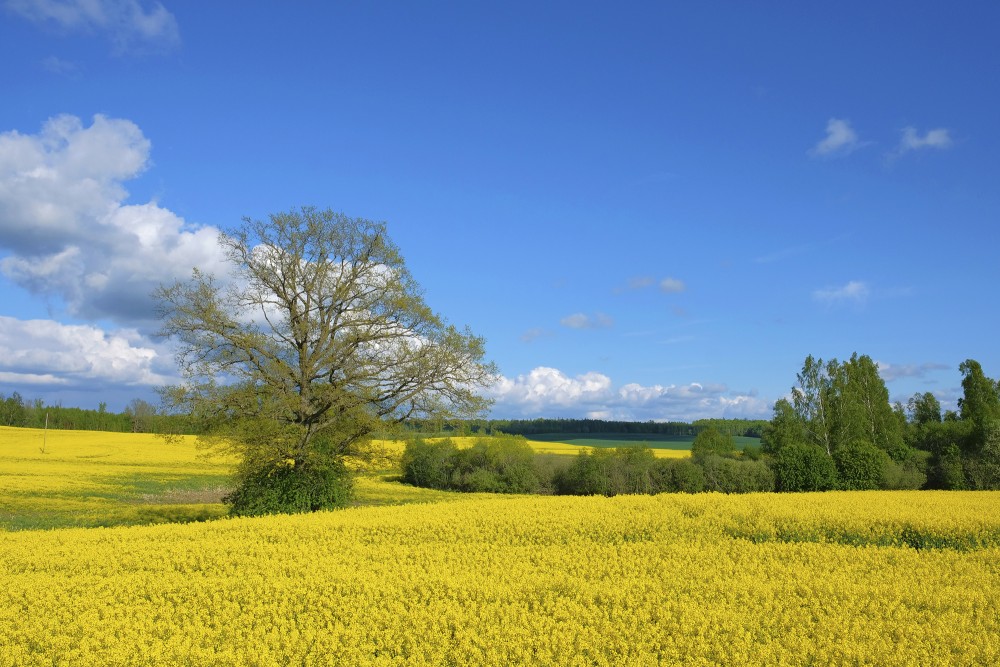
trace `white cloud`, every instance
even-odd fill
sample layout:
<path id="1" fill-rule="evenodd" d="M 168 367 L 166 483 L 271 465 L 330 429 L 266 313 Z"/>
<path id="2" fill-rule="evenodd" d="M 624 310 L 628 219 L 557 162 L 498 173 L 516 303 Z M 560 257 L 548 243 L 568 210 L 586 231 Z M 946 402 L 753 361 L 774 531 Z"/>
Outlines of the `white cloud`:
<path id="1" fill-rule="evenodd" d="M 809 154 L 815 157 L 830 157 L 849 154 L 863 145 L 859 140 L 858 136 L 847 120 L 831 118 L 828 122 L 826 128 L 826 136 L 810 150 Z"/>
<path id="2" fill-rule="evenodd" d="M 492 413 L 498 417 L 563 417 L 632 420 L 675 420 L 686 421 L 706 417 L 740 417 L 765 418 L 770 415 L 770 404 L 752 394 L 728 392 L 726 386 L 695 383 L 684 385 L 660 385 L 644 386 L 633 382 L 616 388 L 609 376 L 592 371 L 572 378 L 555 368 L 539 367 L 526 374 L 512 378 L 502 377 L 490 392 L 496 402 Z"/>
<path id="3" fill-rule="evenodd" d="M 217 242 L 217 228 L 190 226 L 172 212 L 153 203 L 125 204 L 127 193 L 122 183 L 143 173 L 149 162 L 150 143 L 132 121 L 97 116 L 88 128 L 76 117 L 63 115 L 47 120 L 38 134 L 27 135 L 12 131 L 0 134 L 0 247 L 12 253 L 0 261 L 0 274 L 34 293 L 62 298 L 71 314 L 86 318 L 108 318 L 133 325 L 154 316 L 149 293 L 160 283 L 187 278 L 195 266 L 224 276 L 225 268 Z"/>
<path id="4" fill-rule="evenodd" d="M 951 147 L 953 142 L 950 136 L 949 130 L 942 128 L 935 129 L 927 131 L 923 136 L 919 135 L 914 127 L 905 127 L 902 132 L 902 137 L 899 145 L 897 149 L 897 154 L 902 154 L 906 152 L 928 148 L 941 149 L 946 149 Z"/>
<path id="5" fill-rule="evenodd" d="M 613 320 L 610 316 L 599 312 L 592 316 L 581 313 L 577 313 L 561 318 L 560 324 L 569 328 L 578 329 L 587 329 L 608 328 L 613 326 Z"/>
<path id="6" fill-rule="evenodd" d="M 660 280 L 659 287 L 660 291 L 666 293 L 676 293 L 683 292 L 686 288 L 684 281 L 670 277 Z"/>
<path id="7" fill-rule="evenodd" d="M 851 281 L 843 286 L 816 290 L 813 293 L 813 298 L 818 301 L 829 303 L 835 303 L 851 301 L 861 303 L 867 300 L 870 291 L 867 284 L 861 281 Z"/>
<path id="8" fill-rule="evenodd" d="M 22 320 L 0 315 L 0 382 L 13 385 L 25 385 L 92 388 L 104 385 L 157 386 L 172 380 L 172 360 L 167 353 L 143 338 L 134 330 L 125 329 L 109 333 L 91 325 L 68 325 L 49 320 Z"/>
<path id="9" fill-rule="evenodd" d="M 35 23 L 55 26 L 59 29 L 67 32 L 107 34 L 118 52 L 148 49 L 162 50 L 174 47 L 179 43 L 179 32 L 176 18 L 158 2 L 142 3 L 138 0 L 6 0 L 7 9 Z"/>

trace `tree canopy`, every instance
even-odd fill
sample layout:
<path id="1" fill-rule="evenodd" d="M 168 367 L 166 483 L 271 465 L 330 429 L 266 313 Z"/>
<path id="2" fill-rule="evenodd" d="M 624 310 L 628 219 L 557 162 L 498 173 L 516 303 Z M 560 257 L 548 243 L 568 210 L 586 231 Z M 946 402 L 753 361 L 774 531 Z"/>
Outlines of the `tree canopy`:
<path id="1" fill-rule="evenodd" d="M 241 226 L 218 236 L 230 273 L 216 277 L 196 268 L 190 280 L 162 286 L 155 293 L 163 323 L 161 333 L 176 341 L 183 382 L 162 392 L 170 408 L 192 414 L 208 441 L 233 445 L 243 457 L 244 476 L 272 469 L 304 470 L 330 466 L 357 452 L 373 432 L 406 419 L 474 417 L 482 415 L 489 403 L 477 391 L 495 378 L 495 366 L 484 361 L 484 339 L 450 325 L 428 307 L 398 248 L 391 242 L 384 224 L 311 207 L 271 215 L 264 221 L 245 219 Z"/>

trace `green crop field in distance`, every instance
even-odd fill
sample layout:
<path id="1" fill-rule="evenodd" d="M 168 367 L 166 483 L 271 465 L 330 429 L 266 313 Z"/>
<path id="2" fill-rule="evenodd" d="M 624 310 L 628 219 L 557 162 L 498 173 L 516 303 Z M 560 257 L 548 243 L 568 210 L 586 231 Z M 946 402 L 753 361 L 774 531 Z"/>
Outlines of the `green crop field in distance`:
<path id="1" fill-rule="evenodd" d="M 610 433 L 592 434 L 570 433 L 552 433 L 550 434 L 533 434 L 529 436 L 530 440 L 542 442 L 558 442 L 580 446 L 608 448 L 638 446 L 643 446 L 653 449 L 690 450 L 695 436 L 675 436 L 656 434 L 618 434 Z M 742 449 L 748 446 L 759 446 L 760 442 L 759 438 L 740 436 L 734 436 L 734 441 L 737 449 Z"/>

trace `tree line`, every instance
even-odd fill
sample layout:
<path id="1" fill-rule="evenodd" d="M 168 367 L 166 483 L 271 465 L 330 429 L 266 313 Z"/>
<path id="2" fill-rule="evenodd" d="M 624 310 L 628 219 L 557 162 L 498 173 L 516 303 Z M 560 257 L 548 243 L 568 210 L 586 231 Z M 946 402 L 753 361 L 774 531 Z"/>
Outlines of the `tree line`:
<path id="1" fill-rule="evenodd" d="M 772 419 L 762 435 L 762 451 L 774 461 L 780 490 L 819 490 L 827 488 L 875 488 L 890 482 L 935 489 L 1000 489 L 1000 383 L 986 376 L 980 364 L 971 358 L 961 363 L 963 396 L 958 401 L 959 412 L 942 411 L 939 400 L 930 392 L 916 393 L 906 403 L 889 404 L 888 393 L 871 357 L 856 354 L 844 362 L 806 357 L 790 399 L 776 401 Z"/>
<path id="2" fill-rule="evenodd" d="M 62 430 L 83 430 L 143 433 L 191 433 L 191 425 L 183 415 L 165 414 L 151 403 L 139 398 L 131 400 L 122 412 L 109 412 L 105 402 L 100 402 L 97 410 L 46 404 L 42 399 L 25 400 L 17 391 L 8 396 L 0 393 L 0 426 L 35 428 L 46 428 Z"/>
<path id="3" fill-rule="evenodd" d="M 806 357 L 791 396 L 775 403 L 773 419 L 763 425 L 761 446 L 736 450 L 732 433 L 721 430 L 713 423 L 702 424 L 695 438 L 690 459 L 657 459 L 649 448 L 635 447 L 580 452 L 576 457 L 535 454 L 522 436 L 483 438 L 464 450 L 449 439 L 436 441 L 418 439 L 408 443 L 402 461 L 403 481 L 419 486 L 466 491 L 616 495 L 624 493 L 802 491 L 892 489 L 1000 489 L 1000 383 L 985 376 L 979 363 L 971 359 L 961 363 L 963 393 L 958 412 L 942 412 L 940 402 L 929 392 L 916 394 L 905 404 L 890 404 L 888 392 L 871 357 L 855 354 L 844 362 Z"/>

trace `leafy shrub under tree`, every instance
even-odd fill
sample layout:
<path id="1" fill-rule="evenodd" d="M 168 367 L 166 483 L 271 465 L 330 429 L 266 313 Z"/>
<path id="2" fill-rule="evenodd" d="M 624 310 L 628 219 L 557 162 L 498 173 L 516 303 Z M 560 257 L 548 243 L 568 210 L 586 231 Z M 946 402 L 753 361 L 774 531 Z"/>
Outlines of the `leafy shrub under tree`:
<path id="1" fill-rule="evenodd" d="M 260 516 L 269 514 L 307 512 L 345 507 L 352 497 L 353 483 L 350 472 L 339 460 L 298 462 L 288 459 L 265 465 L 244 466 L 237 474 L 237 483 L 235 489 L 223 499 L 230 507 L 230 514 L 234 516 Z"/>

